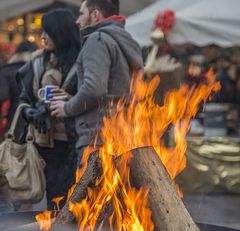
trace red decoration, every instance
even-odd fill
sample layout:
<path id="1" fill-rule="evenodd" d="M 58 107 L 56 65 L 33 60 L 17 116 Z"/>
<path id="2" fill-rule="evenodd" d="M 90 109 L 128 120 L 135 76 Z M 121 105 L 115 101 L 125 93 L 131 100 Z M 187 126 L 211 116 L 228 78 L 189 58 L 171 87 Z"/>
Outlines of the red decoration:
<path id="1" fill-rule="evenodd" d="M 10 44 L 0 43 L 0 52 L 7 52 L 14 53 L 16 49 L 16 46 L 12 44 Z"/>
<path id="2" fill-rule="evenodd" d="M 175 22 L 175 15 L 173 11 L 171 10 L 165 10 L 164 12 L 160 13 L 158 13 L 155 19 L 154 24 L 154 30 L 158 28 L 159 28 L 163 31 L 164 35 L 167 35 L 171 30 Z"/>
<path id="3" fill-rule="evenodd" d="M 0 139 L 2 139 L 4 135 L 5 131 L 6 133 L 7 122 L 7 118 L 9 111 L 10 106 L 10 102 L 8 99 L 4 101 L 3 102 L 0 109 L 0 116 L 1 114 L 0 123 Z"/>

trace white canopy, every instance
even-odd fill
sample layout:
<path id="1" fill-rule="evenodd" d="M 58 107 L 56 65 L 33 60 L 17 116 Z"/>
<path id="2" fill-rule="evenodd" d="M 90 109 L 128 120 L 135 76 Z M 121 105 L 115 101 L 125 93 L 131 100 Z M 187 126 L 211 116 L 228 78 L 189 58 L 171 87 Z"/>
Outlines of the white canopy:
<path id="1" fill-rule="evenodd" d="M 179 44 L 190 43 L 201 46 L 212 44 L 216 44 L 223 47 L 227 47 L 240 44 L 240 0 L 160 0 L 146 8 L 140 12 L 133 15 L 127 18 L 126 28 L 139 43 L 142 46 L 147 46 L 152 44 L 150 36 L 154 20 L 158 12 L 161 12 L 167 9 L 173 10 L 175 12 L 176 20 L 175 24 L 169 35 L 168 40 L 171 44 Z"/>
<path id="2" fill-rule="evenodd" d="M 81 0 L 0 0 L 0 21 L 13 17 L 42 8 L 50 5 L 55 2 L 60 2 L 69 3 L 78 6 L 80 6 L 81 2 Z M 120 9 L 122 14 L 127 15 L 128 15 L 142 9 L 151 3 L 155 2 L 155 0 L 121 0 L 120 3 Z"/>

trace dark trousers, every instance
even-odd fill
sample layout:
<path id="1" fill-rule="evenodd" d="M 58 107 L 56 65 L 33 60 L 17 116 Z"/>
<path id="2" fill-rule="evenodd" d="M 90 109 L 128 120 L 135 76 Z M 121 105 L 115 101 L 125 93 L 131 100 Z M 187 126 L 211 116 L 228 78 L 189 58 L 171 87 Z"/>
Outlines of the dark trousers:
<path id="1" fill-rule="evenodd" d="M 73 153 L 69 149 L 68 142 L 60 141 L 55 140 L 54 148 L 37 147 L 40 154 L 44 159 L 46 163 L 45 173 L 46 177 L 47 186 L 46 187 L 47 198 L 48 210 L 54 210 L 55 203 L 52 202 L 52 199 L 64 196 L 64 199 L 60 203 L 60 207 L 64 206 L 67 198 L 67 194 L 69 189 L 74 181 L 75 172 L 76 168 L 74 167 L 76 161 Z"/>
<path id="2" fill-rule="evenodd" d="M 76 164 L 77 168 L 82 168 L 82 163 L 81 162 L 83 155 L 84 151 L 87 146 L 83 146 L 79 148 L 78 151 L 77 160 Z"/>

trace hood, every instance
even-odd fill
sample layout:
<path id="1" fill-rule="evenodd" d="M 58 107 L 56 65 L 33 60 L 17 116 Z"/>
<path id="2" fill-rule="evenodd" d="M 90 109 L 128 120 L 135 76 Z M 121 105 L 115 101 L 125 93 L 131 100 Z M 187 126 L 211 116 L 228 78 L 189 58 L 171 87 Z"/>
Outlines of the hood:
<path id="1" fill-rule="evenodd" d="M 23 62 L 24 63 L 30 60 L 31 58 L 31 52 L 24 52 L 20 53 L 17 53 L 12 56 L 8 62 L 10 64 Z"/>
<path id="2" fill-rule="evenodd" d="M 124 22 L 120 20 L 113 20 L 109 19 L 111 20 L 105 20 L 100 22 L 93 26 L 84 29 L 81 34 L 85 37 L 89 35 L 93 32 L 100 32 L 108 34 L 110 36 L 116 41 L 124 55 L 130 67 L 136 70 L 143 68 L 143 64 L 142 53 L 140 46 L 124 28 Z"/>

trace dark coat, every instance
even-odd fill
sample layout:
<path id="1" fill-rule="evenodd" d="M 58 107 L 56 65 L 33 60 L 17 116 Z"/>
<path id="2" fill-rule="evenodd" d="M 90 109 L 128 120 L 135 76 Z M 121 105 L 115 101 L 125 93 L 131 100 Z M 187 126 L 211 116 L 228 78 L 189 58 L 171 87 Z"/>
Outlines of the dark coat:
<path id="1" fill-rule="evenodd" d="M 1 104 L 4 100 L 10 99 L 10 106 L 7 118 L 7 131 L 10 126 L 15 112 L 19 102 L 19 98 L 22 88 L 21 84 L 17 82 L 15 76 L 20 67 L 21 67 L 26 63 L 22 61 L 21 62 L 9 63 L 5 64 L 0 70 L 0 100 Z"/>

